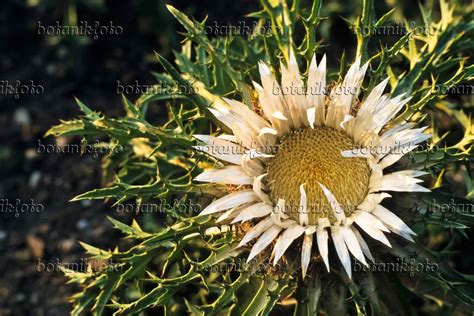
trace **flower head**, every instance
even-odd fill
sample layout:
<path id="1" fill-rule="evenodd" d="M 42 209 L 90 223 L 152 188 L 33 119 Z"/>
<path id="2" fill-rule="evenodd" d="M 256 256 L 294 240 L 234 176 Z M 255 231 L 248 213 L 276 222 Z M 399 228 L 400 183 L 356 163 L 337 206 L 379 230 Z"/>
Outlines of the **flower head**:
<path id="1" fill-rule="evenodd" d="M 221 168 L 205 171 L 196 177 L 196 181 L 233 185 L 239 188 L 211 203 L 201 214 L 219 214 L 218 221 L 229 221 L 236 225 L 250 220 L 255 224 L 240 241 L 239 247 L 254 241 L 248 260 L 252 259 L 273 243 L 273 263 L 277 263 L 296 239 L 302 238 L 301 261 L 303 277 L 306 273 L 310 262 L 314 242 L 329 272 L 328 242 L 330 236 L 345 271 L 351 277 L 351 255 L 367 266 L 366 258 L 374 260 L 363 235 L 367 235 L 391 248 L 385 234 L 394 233 L 410 241 L 415 233 L 392 211 L 381 205 L 382 200 L 392 197 L 386 191 L 415 192 L 430 191 L 417 183 L 423 182 L 416 178 L 427 173 L 415 170 L 403 170 L 389 173 L 385 170 L 432 135 L 424 133 L 425 128 L 415 128 L 413 123 L 390 124 L 391 120 L 411 100 L 403 95 L 394 96 L 383 94 L 389 79 L 380 82 L 360 103 L 358 97 L 368 64 L 360 66 L 360 57 L 353 63 L 342 82 L 326 93 L 326 56 L 317 64 L 315 56 L 309 66 L 306 83 L 302 78 L 295 57 L 291 52 L 288 65 L 281 65 L 281 85 L 275 78 L 269 67 L 263 62 L 258 63 L 262 84 L 254 83 L 260 111 L 254 111 L 237 100 L 224 99 L 226 103 L 216 103 L 211 110 L 214 116 L 232 131 L 233 135 L 194 135 L 208 146 L 196 146 L 225 163 Z"/>

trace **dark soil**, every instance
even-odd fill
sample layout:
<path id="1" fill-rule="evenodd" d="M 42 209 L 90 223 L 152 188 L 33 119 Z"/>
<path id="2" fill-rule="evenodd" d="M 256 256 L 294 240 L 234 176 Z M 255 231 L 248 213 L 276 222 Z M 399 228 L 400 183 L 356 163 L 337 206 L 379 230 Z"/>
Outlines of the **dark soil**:
<path id="1" fill-rule="evenodd" d="M 100 158 L 90 154 L 66 153 L 41 153 L 41 145 L 54 144 L 79 144 L 80 138 L 42 138 L 46 131 L 62 119 L 72 119 L 80 114 L 74 100 L 74 95 L 89 106 L 110 116 L 121 115 L 122 108 L 117 90 L 117 80 L 122 84 L 152 84 L 153 80 L 150 72 L 160 70 L 153 53 L 157 51 L 172 59 L 171 50 L 178 48 L 178 25 L 166 9 L 163 1 L 140 0 L 127 2 L 107 1 L 99 8 L 79 4 L 77 8 L 78 21 L 98 22 L 102 25 L 112 24 L 124 28 L 121 36 L 105 36 L 83 43 L 84 38 L 69 37 L 57 42 L 53 37 L 38 33 L 38 26 L 63 25 L 67 25 L 68 1 L 55 4 L 40 0 L 39 5 L 29 6 L 26 1 L 6 0 L 0 13 L 0 83 L 4 88 L 18 80 L 24 85 L 32 83 L 42 92 L 17 95 L 0 92 L 0 163 L 0 309 L 0 315 L 68 315 L 71 309 L 68 299 L 78 288 L 66 284 L 67 278 L 55 268 L 73 263 L 83 263 L 86 257 L 78 240 L 106 249 L 115 246 L 120 236 L 112 227 L 106 216 L 113 215 L 113 209 L 101 202 L 80 203 L 68 201 L 74 196 L 100 186 Z M 207 14 L 225 23 L 231 17 L 239 17 L 256 7 L 249 1 L 239 1 L 230 6 L 224 2 L 217 5 L 215 1 L 203 1 L 197 6 L 188 1 L 169 1 L 175 6 L 202 19 Z M 33 203 L 39 212 L 30 213 Z M 18 212 L 10 211 L 8 203 Z M 139 95 L 127 95 L 133 100 Z"/>

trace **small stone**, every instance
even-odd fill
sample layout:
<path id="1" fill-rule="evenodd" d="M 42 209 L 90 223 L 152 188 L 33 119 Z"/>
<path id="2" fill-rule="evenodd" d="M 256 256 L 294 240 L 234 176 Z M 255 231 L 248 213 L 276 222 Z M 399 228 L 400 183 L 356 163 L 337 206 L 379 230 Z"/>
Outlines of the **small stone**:
<path id="1" fill-rule="evenodd" d="M 29 160 L 32 160 L 39 157 L 39 156 L 36 149 L 32 148 L 28 148 L 30 149 L 25 150 L 25 158 Z"/>
<path id="2" fill-rule="evenodd" d="M 82 219 L 77 222 L 76 227 L 81 230 L 82 230 L 88 227 L 89 225 L 88 221 L 84 219 Z"/>
<path id="3" fill-rule="evenodd" d="M 75 241 L 72 239 L 66 239 L 59 242 L 59 248 L 64 252 L 70 252 L 74 245 Z"/>
<path id="4" fill-rule="evenodd" d="M 37 187 L 41 178 L 41 172 L 39 171 L 35 171 L 31 173 L 28 183 L 29 187 L 33 189 Z"/>
<path id="5" fill-rule="evenodd" d="M 81 200 L 81 202 L 80 202 L 83 207 L 90 207 L 92 205 L 92 201 L 90 200 Z"/>
<path id="6" fill-rule="evenodd" d="M 17 302 L 21 302 L 25 300 L 26 296 L 22 293 L 17 294 L 15 295 L 15 299 Z"/>
<path id="7" fill-rule="evenodd" d="M 27 243 L 34 257 L 42 257 L 44 253 L 45 245 L 44 241 L 41 239 L 31 234 L 28 234 L 26 238 Z"/>
<path id="8" fill-rule="evenodd" d="M 19 125 L 28 125 L 31 123 L 31 119 L 29 113 L 25 108 L 21 107 L 14 112 L 13 119 L 14 122 Z"/>

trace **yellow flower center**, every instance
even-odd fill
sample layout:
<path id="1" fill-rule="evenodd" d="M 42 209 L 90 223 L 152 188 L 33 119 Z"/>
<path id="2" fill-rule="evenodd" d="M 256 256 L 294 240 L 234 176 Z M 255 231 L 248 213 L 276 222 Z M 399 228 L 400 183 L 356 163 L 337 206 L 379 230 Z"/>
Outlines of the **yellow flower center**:
<path id="1" fill-rule="evenodd" d="M 270 195 L 276 206 L 278 199 L 284 199 L 286 203 L 285 210 L 276 210 L 285 212 L 291 219 L 299 221 L 300 207 L 300 185 L 303 184 L 307 195 L 307 210 L 310 225 L 316 225 L 319 218 L 328 218 L 332 224 L 335 220 L 331 206 L 318 183 L 320 183 L 327 187 L 335 197 L 347 216 L 351 215 L 367 195 L 370 173 L 370 169 L 365 158 L 350 158 L 342 157 L 341 151 L 357 148 L 357 144 L 345 133 L 326 126 L 321 127 L 306 128 L 291 132 L 281 138 L 279 146 L 275 156 L 269 161 L 268 168 L 267 183 Z"/>

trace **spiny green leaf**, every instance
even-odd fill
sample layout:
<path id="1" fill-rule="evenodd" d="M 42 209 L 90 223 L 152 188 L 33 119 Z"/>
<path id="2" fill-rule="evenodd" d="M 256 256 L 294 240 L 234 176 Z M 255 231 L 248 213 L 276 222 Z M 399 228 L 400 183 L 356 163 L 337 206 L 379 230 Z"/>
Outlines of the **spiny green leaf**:
<path id="1" fill-rule="evenodd" d="M 129 226 L 120 222 L 120 221 L 116 220 L 111 217 L 107 216 L 107 218 L 111 221 L 115 228 L 121 231 L 128 236 L 127 237 L 127 238 L 131 238 L 142 239 L 147 238 L 151 236 L 151 234 L 142 231 L 138 224 L 134 221 L 132 226 Z"/>

